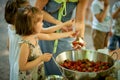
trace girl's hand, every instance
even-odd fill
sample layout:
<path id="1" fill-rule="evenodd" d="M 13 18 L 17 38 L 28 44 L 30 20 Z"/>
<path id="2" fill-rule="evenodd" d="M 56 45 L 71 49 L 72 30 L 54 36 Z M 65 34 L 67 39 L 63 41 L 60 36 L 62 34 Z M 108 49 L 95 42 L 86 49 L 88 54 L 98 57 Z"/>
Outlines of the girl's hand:
<path id="1" fill-rule="evenodd" d="M 70 20 L 65 22 L 64 23 L 66 27 L 71 27 L 74 23 L 75 25 L 75 20 L 73 19 Z"/>
<path id="2" fill-rule="evenodd" d="M 65 26 L 61 29 L 63 33 L 64 32 L 72 31 L 73 24 L 75 23 L 75 20 L 72 19 L 72 20 L 67 21 L 63 23 L 64 25 Z"/>
<path id="3" fill-rule="evenodd" d="M 69 38 L 70 37 L 74 37 L 75 38 L 79 33 L 80 32 L 68 31 L 70 32 L 66 32 Z"/>
<path id="4" fill-rule="evenodd" d="M 50 61 L 50 60 L 52 56 L 52 54 L 48 53 L 44 53 L 42 56 L 42 61 L 46 62 Z"/>
<path id="5" fill-rule="evenodd" d="M 79 35 L 80 31 L 73 31 L 74 33 L 72 35 L 73 37 L 77 37 Z"/>

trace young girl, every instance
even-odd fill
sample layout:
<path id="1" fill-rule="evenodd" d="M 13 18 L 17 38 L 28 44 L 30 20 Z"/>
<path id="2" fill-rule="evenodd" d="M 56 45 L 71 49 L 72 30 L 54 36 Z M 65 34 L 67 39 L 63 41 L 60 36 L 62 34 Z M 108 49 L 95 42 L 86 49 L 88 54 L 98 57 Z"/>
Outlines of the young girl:
<path id="1" fill-rule="evenodd" d="M 20 35 L 22 39 L 20 43 L 20 52 L 17 52 L 20 54 L 19 61 L 19 80 L 37 80 L 38 78 L 38 67 L 40 68 L 39 70 L 41 71 L 39 75 L 40 76 L 39 80 L 44 80 L 45 75 L 44 74 L 43 66 L 43 62 L 47 62 L 51 59 L 52 55 L 53 54 L 47 53 L 42 54 L 42 53 L 38 44 L 38 40 L 53 40 L 62 38 L 67 37 L 73 37 L 73 32 L 71 31 L 72 32 L 58 33 L 46 33 L 48 32 L 43 33 L 41 33 L 45 31 L 42 28 L 43 22 L 42 24 L 43 16 L 42 14 L 37 8 L 29 6 L 25 8 L 19 8 L 17 15 L 15 27 L 16 29 L 16 34 Z M 58 27 L 61 26 L 72 26 L 73 23 L 75 23 L 71 20 L 67 22 L 66 22 L 63 24 L 57 25 Z"/>
<path id="2" fill-rule="evenodd" d="M 8 36 L 9 38 L 8 43 L 9 53 L 9 57 L 10 71 L 10 80 L 17 80 L 18 76 L 17 71 L 18 73 L 18 63 L 17 65 L 19 54 L 17 53 L 19 50 L 19 48 L 18 43 L 21 38 L 20 37 L 20 36 L 15 33 L 15 28 L 14 24 L 15 24 L 16 13 L 18 8 L 21 7 L 29 5 L 29 2 L 26 0 L 8 0 L 5 7 L 5 19 L 8 24 Z"/>

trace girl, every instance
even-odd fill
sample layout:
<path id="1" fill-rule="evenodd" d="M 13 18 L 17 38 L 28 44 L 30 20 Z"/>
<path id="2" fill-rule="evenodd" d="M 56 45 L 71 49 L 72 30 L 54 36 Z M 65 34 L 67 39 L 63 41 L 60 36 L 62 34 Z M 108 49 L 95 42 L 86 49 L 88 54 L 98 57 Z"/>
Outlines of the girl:
<path id="1" fill-rule="evenodd" d="M 29 2 L 26 0 L 8 0 L 5 7 L 5 19 L 8 24 L 8 39 L 9 37 L 8 42 L 9 53 L 9 57 L 10 71 L 10 80 L 17 80 L 18 78 L 18 73 L 17 75 L 18 69 L 18 63 L 17 65 L 19 54 L 17 53 L 19 50 L 19 48 L 18 43 L 20 39 L 21 39 L 19 35 L 16 35 L 15 30 L 15 26 L 14 25 L 15 23 L 16 13 L 19 7 L 21 7 L 29 5 Z"/>
<path id="2" fill-rule="evenodd" d="M 6 22 L 10 25 L 8 25 L 8 37 L 9 37 L 8 41 L 9 55 L 10 72 L 10 80 L 17 80 L 18 78 L 18 67 L 19 69 L 18 65 L 18 61 L 19 55 L 18 53 L 19 51 L 19 46 L 18 42 L 22 39 L 21 38 L 20 36 L 16 34 L 15 25 L 16 11 L 17 13 L 18 8 L 26 6 L 30 5 L 28 4 L 30 3 L 26 0 L 8 0 L 5 7 L 5 18 Z M 65 27 L 63 26 L 55 26 L 48 29 L 49 28 L 45 29 L 41 30 L 44 32 L 52 31 L 53 32 L 56 30 L 62 28 L 60 27 Z M 51 19 L 50 17 L 49 19 Z"/>
<path id="3" fill-rule="evenodd" d="M 43 33 L 44 31 L 42 28 L 43 22 L 42 24 L 43 16 L 42 14 L 37 8 L 29 6 L 25 8 L 21 8 L 18 10 L 15 27 L 16 29 L 16 34 L 20 35 L 22 39 L 20 43 L 20 50 L 19 55 L 20 53 L 19 62 L 19 79 L 22 80 L 37 80 L 38 78 L 38 68 L 39 66 L 39 71 L 41 71 L 39 75 L 40 76 L 39 80 L 44 80 L 44 73 L 43 66 L 43 62 L 47 62 L 51 59 L 52 55 L 53 54 L 47 53 L 42 54 L 42 53 L 38 44 L 38 40 L 53 40 L 62 38 L 67 37 L 73 37 L 73 32 L 71 31 L 72 32 L 58 33 L 50 33 L 48 34 L 45 30 L 45 33 Z M 70 20 L 71 21 L 66 22 L 63 24 L 57 25 L 58 27 L 61 26 L 72 26 L 72 25 L 74 21 Z"/>

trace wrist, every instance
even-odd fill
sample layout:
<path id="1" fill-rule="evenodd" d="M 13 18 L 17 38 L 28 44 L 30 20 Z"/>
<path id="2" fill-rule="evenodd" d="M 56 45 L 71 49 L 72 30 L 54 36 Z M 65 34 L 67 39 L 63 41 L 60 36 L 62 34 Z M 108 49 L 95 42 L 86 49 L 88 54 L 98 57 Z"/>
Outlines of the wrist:
<path id="1" fill-rule="evenodd" d="M 39 61 L 40 59 L 39 63 L 40 62 L 44 61 L 43 56 L 42 54 L 40 57 L 39 55 Z"/>
<path id="2" fill-rule="evenodd" d="M 56 24 L 61 24 L 62 22 L 58 20 L 56 20 Z"/>

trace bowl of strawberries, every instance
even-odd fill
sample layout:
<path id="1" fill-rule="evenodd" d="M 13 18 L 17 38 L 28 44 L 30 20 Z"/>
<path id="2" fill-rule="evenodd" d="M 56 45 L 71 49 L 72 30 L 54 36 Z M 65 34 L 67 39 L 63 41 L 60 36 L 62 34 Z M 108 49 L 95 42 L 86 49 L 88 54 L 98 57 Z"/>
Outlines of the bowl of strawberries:
<path id="1" fill-rule="evenodd" d="M 115 60 L 110 56 L 106 54 L 103 54 L 99 52 L 91 50 L 83 49 L 79 49 L 81 50 L 71 50 L 63 52 L 58 55 L 55 60 L 58 65 L 59 68 L 62 74 L 64 74 L 65 77 L 69 80 L 99 80 L 99 78 L 107 76 L 111 73 L 112 73 L 115 68 L 114 69 L 114 64 Z"/>

